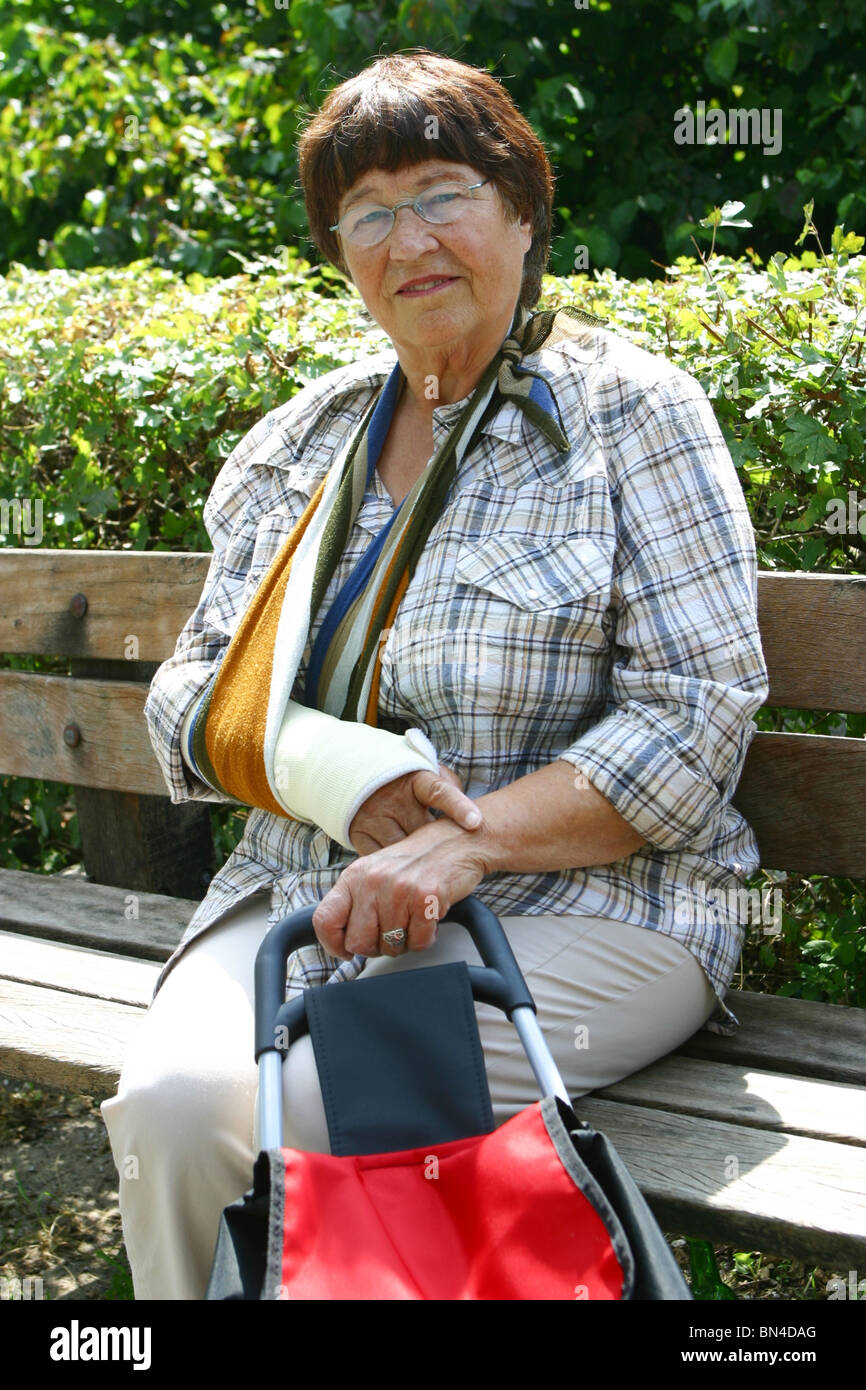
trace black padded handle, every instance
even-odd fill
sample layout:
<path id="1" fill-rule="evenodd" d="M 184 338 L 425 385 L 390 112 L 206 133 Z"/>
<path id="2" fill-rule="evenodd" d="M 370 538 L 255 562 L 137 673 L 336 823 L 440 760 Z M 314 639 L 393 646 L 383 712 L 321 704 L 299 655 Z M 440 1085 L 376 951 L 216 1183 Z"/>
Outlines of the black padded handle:
<path id="1" fill-rule="evenodd" d="M 318 905 L 312 903 L 283 918 L 269 932 L 258 950 L 255 966 L 255 1059 L 268 1050 L 286 1051 L 289 1045 L 306 1031 L 306 1012 L 303 997 L 285 1004 L 285 974 L 289 955 L 300 947 L 318 943 L 311 919 Z M 449 908 L 446 920 L 459 922 L 469 933 L 485 966 L 468 966 L 474 999 L 500 1007 L 510 1018 L 516 1008 L 528 1005 L 535 1013 L 535 1005 L 499 919 L 489 908 L 472 894 Z"/>

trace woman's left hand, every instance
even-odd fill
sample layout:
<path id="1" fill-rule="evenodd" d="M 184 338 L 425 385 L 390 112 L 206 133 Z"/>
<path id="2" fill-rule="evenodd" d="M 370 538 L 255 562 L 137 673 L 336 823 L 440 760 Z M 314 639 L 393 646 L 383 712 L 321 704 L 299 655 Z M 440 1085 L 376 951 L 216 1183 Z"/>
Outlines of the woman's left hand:
<path id="1" fill-rule="evenodd" d="M 439 921 L 445 918 L 452 905 L 470 894 L 488 871 L 483 858 L 484 823 L 473 831 L 465 831 L 446 818 L 423 825 L 400 840 L 351 862 L 314 911 L 312 921 L 318 939 L 330 955 L 348 961 L 357 953 L 367 957 L 402 954 L 404 950 L 425 950 L 435 942 Z M 403 942 L 394 946 L 382 941 L 382 933 L 399 928 L 407 932 Z"/>

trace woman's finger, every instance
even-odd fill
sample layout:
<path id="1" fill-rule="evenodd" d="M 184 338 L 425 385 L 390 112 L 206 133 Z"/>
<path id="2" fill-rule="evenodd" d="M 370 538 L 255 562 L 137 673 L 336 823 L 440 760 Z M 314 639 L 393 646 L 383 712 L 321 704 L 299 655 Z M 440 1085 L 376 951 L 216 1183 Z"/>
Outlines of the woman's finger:
<path id="1" fill-rule="evenodd" d="M 408 949 L 409 939 L 409 930 L 404 927 L 389 927 L 383 924 L 380 932 L 381 954 L 394 957 L 402 954 Z"/>
<path id="2" fill-rule="evenodd" d="M 311 920 L 317 939 L 329 954 L 340 959 L 347 960 L 352 959 L 352 952 L 347 950 L 345 943 L 345 932 L 352 902 L 352 893 L 341 876 L 316 907 Z"/>
<path id="3" fill-rule="evenodd" d="M 344 871 L 343 880 L 349 894 L 345 915 L 345 948 L 353 954 L 375 957 L 383 953 L 380 939 L 383 921 L 387 922 L 384 928 L 406 926 L 402 909 L 396 905 L 392 887 L 390 865 L 373 856 L 362 865 L 359 860 Z"/>
<path id="4" fill-rule="evenodd" d="M 357 854 L 361 857 L 374 853 L 378 850 L 383 847 L 374 837 L 363 831 L 352 831 L 350 828 L 349 838 L 351 843 Z"/>
<path id="5" fill-rule="evenodd" d="M 416 773 L 413 783 L 413 791 L 418 800 L 424 805 L 437 810 L 448 816 L 464 829 L 476 829 L 481 823 L 482 817 L 471 798 L 467 797 L 460 787 L 451 783 L 443 776 L 426 771 Z"/>

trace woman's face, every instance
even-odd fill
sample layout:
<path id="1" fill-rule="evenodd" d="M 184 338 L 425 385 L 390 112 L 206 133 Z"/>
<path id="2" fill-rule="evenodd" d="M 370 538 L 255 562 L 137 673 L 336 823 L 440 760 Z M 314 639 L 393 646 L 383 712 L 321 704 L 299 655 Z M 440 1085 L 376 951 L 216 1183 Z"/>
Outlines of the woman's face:
<path id="1" fill-rule="evenodd" d="M 341 242 L 345 264 L 369 312 L 396 345 L 415 352 L 457 344 L 468 356 L 473 349 L 494 351 L 508 329 L 520 293 L 524 257 L 532 242 L 531 222 L 508 223 L 501 197 L 492 182 L 477 190 L 464 218 L 450 225 L 433 225 L 420 218 L 410 206 L 399 209 L 389 237 L 374 247 L 360 248 Z M 342 218 L 352 201 L 361 192 L 364 200 L 388 206 L 421 192 L 425 185 L 454 178 L 472 185 L 485 177 L 469 165 L 433 159 L 390 174 L 376 169 L 362 175 L 340 201 L 337 217 Z M 429 293 L 410 296 L 400 291 L 406 282 L 429 276 L 450 276 L 450 283 Z"/>

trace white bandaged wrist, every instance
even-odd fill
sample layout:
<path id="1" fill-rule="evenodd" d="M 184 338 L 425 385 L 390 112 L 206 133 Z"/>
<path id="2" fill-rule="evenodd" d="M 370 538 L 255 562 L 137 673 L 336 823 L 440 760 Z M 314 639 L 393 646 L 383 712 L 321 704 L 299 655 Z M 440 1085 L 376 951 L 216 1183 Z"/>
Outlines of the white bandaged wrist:
<path id="1" fill-rule="evenodd" d="M 438 754 L 422 730 L 412 727 L 401 736 L 360 722 L 347 721 L 290 700 L 277 739 L 274 758 L 273 785 L 282 808 L 295 819 L 318 826 L 347 849 L 353 849 L 348 833 L 351 822 L 365 800 L 380 787 L 406 773 L 421 770 L 439 771 Z M 197 778 L 204 780 L 194 761 L 190 744 L 192 725 L 200 704 L 199 696 L 191 704 L 181 727 L 180 750 L 184 761 Z"/>
<path id="2" fill-rule="evenodd" d="M 272 782 L 283 807 L 293 817 L 317 825 L 346 849 L 354 849 L 348 836 L 351 823 L 364 801 L 380 787 L 406 773 L 421 770 L 440 771 L 436 750 L 422 730 L 412 727 L 401 736 L 357 721 L 347 721 L 290 700 L 276 741 Z"/>

